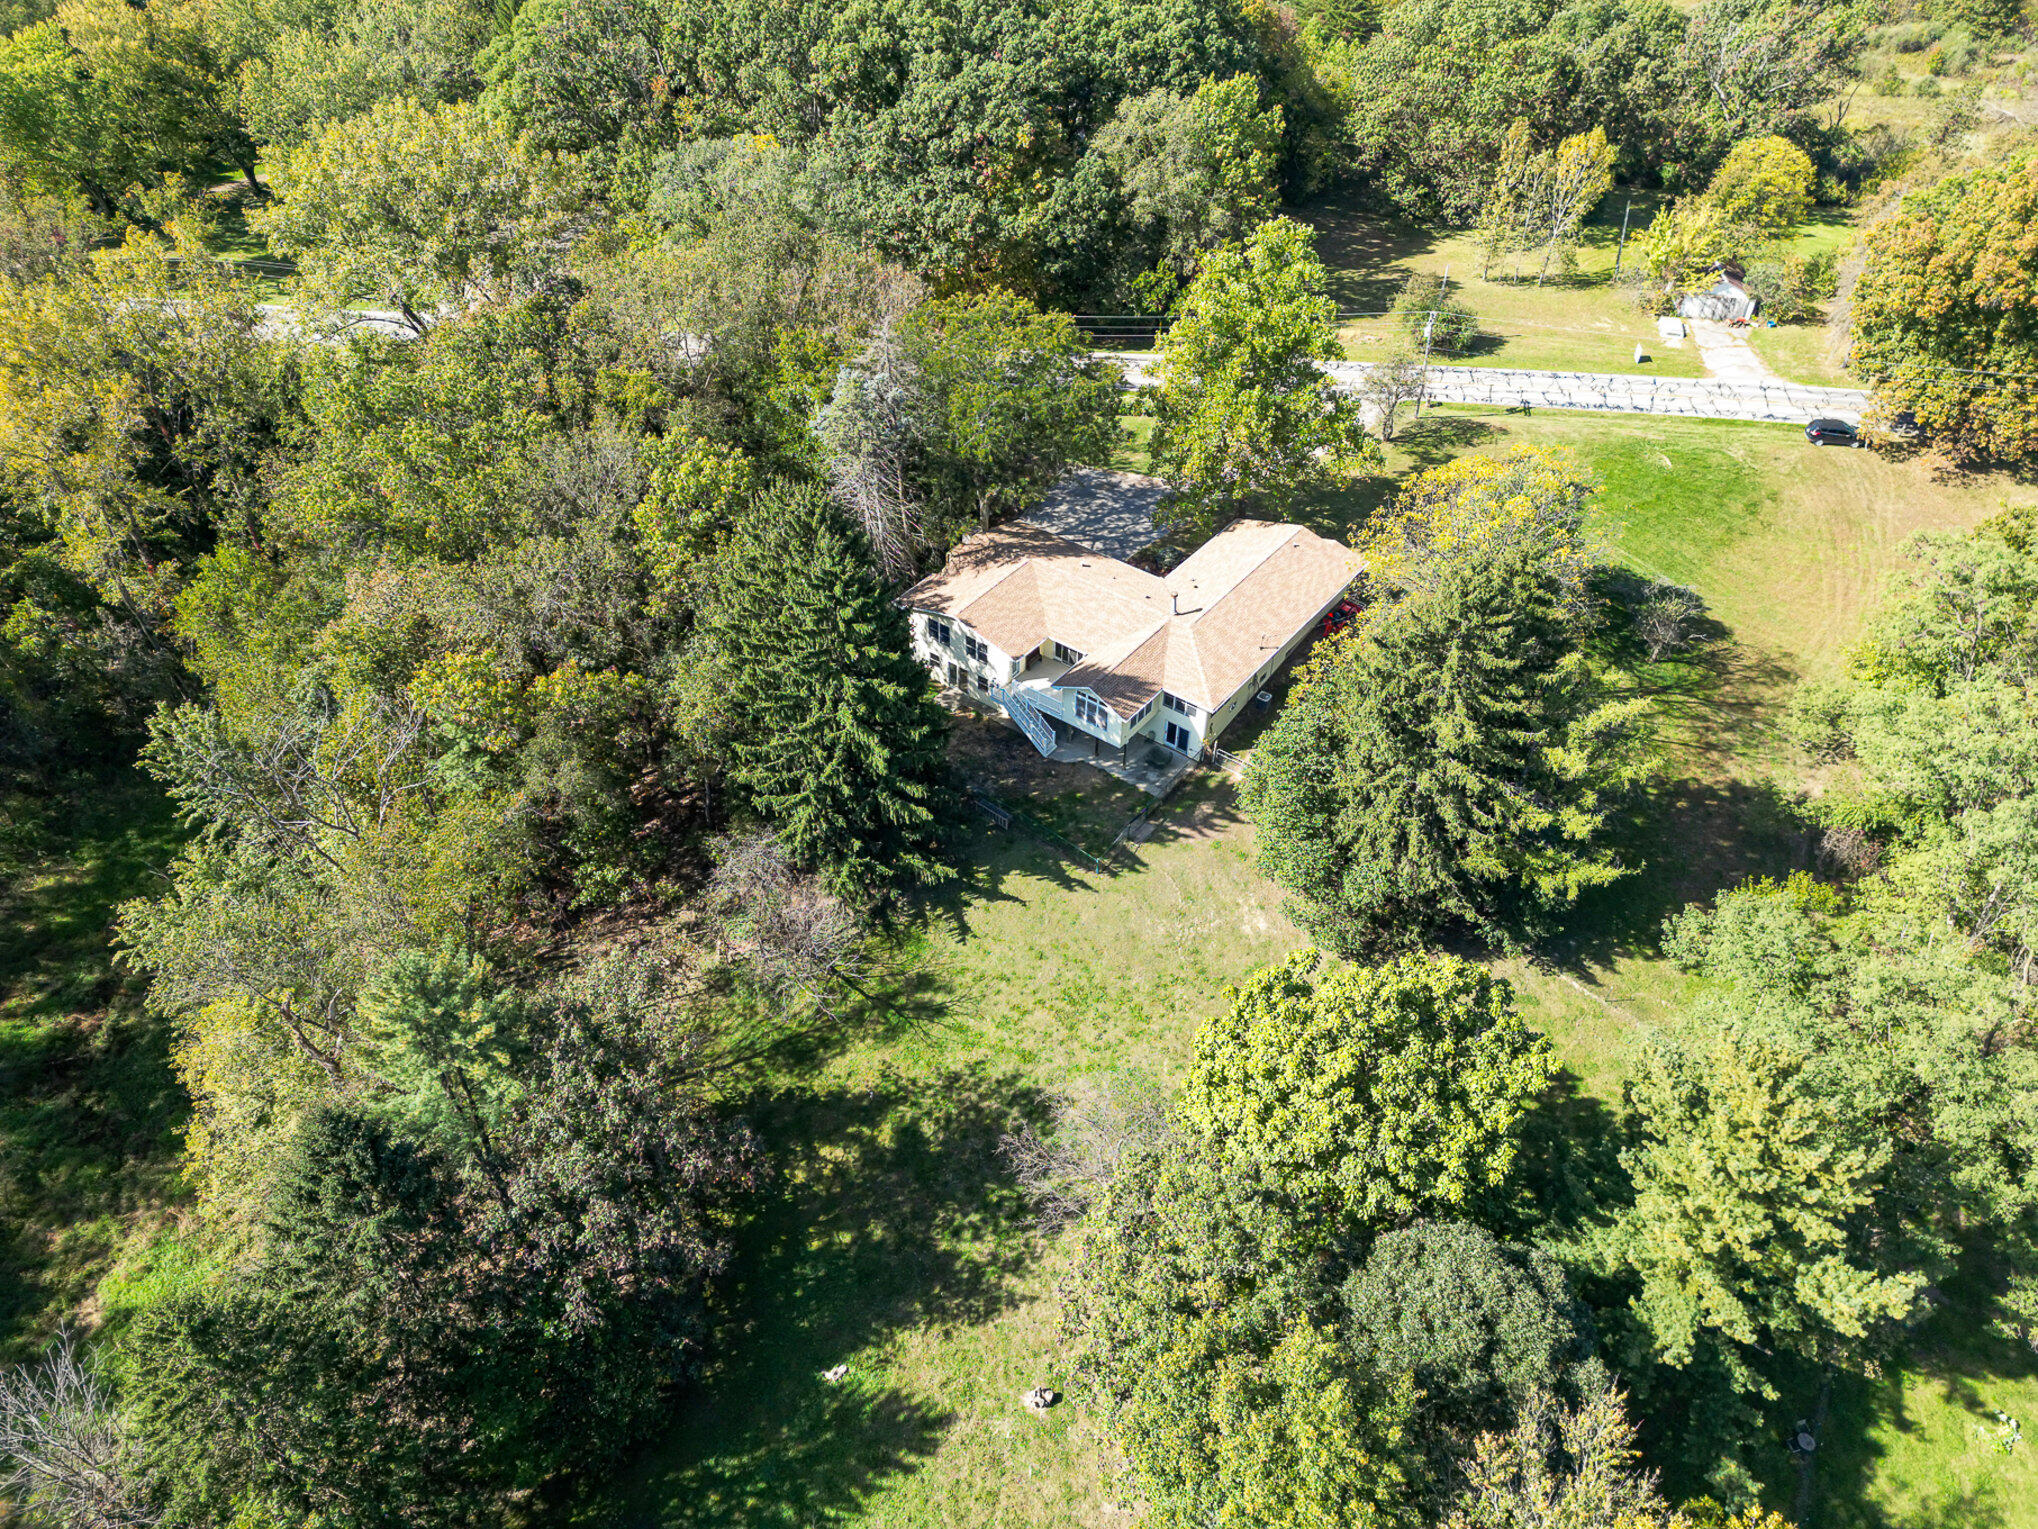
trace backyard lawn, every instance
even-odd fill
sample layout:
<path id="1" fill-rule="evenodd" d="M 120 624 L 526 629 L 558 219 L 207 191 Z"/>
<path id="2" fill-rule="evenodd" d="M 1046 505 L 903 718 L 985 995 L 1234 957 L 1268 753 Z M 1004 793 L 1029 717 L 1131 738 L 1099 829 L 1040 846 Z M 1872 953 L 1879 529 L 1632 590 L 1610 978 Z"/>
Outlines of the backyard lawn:
<path id="1" fill-rule="evenodd" d="M 1019 1405 L 1025 1387 L 1068 1381 L 1055 1315 L 1056 1243 L 1028 1227 L 996 1149 L 1001 1135 L 1044 1111 L 1050 1096 L 1178 1080 L 1222 985 L 1304 942 L 1253 863 L 1253 837 L 1224 778 L 1194 775 L 1159 811 L 1151 838 L 1123 849 L 1101 875 L 1024 833 L 980 831 L 967 869 L 908 943 L 920 977 L 877 1039 L 847 1042 L 815 1083 L 757 1082 L 756 1115 L 791 1136 L 799 1164 L 743 1257 L 727 1359 L 660 1446 L 582 1515 L 591 1523 L 639 1525 L 1128 1526 L 1096 1415 L 1078 1399 L 1035 1419 Z M 1796 676 L 1830 673 L 1911 531 L 1973 525 L 2017 486 L 1998 481 L 1938 484 L 1917 464 L 1809 448 L 1792 428 L 1644 419 L 1511 416 L 1450 408 L 1396 443 L 1391 473 L 1522 439 L 1576 448 L 1603 479 L 1611 546 L 1638 569 L 1698 586 L 1730 635 L 1707 660 L 1654 674 L 1672 734 L 1663 786 L 1633 812 L 1625 838 L 1652 869 L 1580 911 L 1566 941 L 1503 967 L 1591 1100 L 1615 1101 L 1641 1025 L 1674 1013 L 1690 988 L 1654 951 L 1661 917 L 1750 873 L 1779 873 L 1806 862 L 1807 840 L 1786 812 L 1793 769 L 1773 731 L 1777 703 Z M 1838 1392 L 1823 1472 L 1822 1529 L 1971 1525 L 2038 1529 L 2038 1483 L 2028 1446 L 2001 1454 L 1993 1411 L 2038 1420 L 2038 1382 L 2026 1357 L 1983 1337 L 1959 1304 L 1927 1326 L 1910 1368 Z M 1037 815 L 1084 843 L 1114 829 L 1122 803 L 1071 778 L 1038 784 Z M 1389 474 L 1320 498 L 1306 517 L 1341 533 L 1393 488 Z M 1765 1465 L 1782 1491 L 1791 1467 L 1780 1447 Z"/>
<path id="2" fill-rule="evenodd" d="M 168 1026 L 142 1012 L 140 979 L 115 968 L 108 935 L 117 903 L 150 890 L 152 871 L 173 857 L 180 837 L 165 796 L 136 772 L 121 771 L 74 783 L 74 791 L 45 801 L 22 795 L 0 801 L 0 1160 L 0 1361 L 31 1353 L 66 1313 L 76 1310 L 121 1248 L 161 1220 L 177 1197 L 178 1138 L 187 1105 L 168 1067 Z"/>

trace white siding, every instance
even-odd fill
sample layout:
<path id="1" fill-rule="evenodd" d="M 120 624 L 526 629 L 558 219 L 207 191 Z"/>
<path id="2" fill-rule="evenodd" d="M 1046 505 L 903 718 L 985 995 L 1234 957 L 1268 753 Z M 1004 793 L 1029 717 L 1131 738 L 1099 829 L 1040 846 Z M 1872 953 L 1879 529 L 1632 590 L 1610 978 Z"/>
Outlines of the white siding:
<path id="1" fill-rule="evenodd" d="M 947 683 L 947 665 L 953 662 L 972 677 L 972 691 L 978 678 L 999 686 L 1009 683 L 1016 670 L 1015 661 L 961 622 L 916 610 L 911 616 L 914 653 L 943 684 Z M 967 654 L 965 637 L 973 637 L 984 646 L 987 656 L 983 661 L 972 660 Z M 940 621 L 950 629 L 950 641 L 944 646 L 929 631 L 930 618 Z"/>
<path id="2" fill-rule="evenodd" d="M 1324 604 L 1308 622 L 1213 714 L 1199 741 L 1202 745 L 1214 743 L 1258 691 L 1265 688 L 1266 682 L 1296 650 L 1318 630 L 1322 621 L 1344 596 L 1343 590 Z"/>

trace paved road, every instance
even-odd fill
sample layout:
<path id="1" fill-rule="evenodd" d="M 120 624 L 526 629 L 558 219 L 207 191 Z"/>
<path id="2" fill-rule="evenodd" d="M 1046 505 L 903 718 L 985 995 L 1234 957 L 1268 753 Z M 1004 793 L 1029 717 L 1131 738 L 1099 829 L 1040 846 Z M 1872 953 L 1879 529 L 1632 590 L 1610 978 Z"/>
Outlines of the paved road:
<path id="1" fill-rule="evenodd" d="M 397 311 L 392 310 L 363 309 L 346 311 L 335 317 L 345 320 L 332 331 L 319 331 L 313 335 L 314 340 L 329 341 L 339 332 L 355 330 L 385 334 L 407 339 L 416 337 L 416 333 Z M 294 306 L 280 303 L 255 304 L 258 315 L 258 333 L 264 338 L 280 338 L 305 334 Z"/>
<path id="2" fill-rule="evenodd" d="M 1477 367 L 1432 366 L 1429 396 L 1433 401 L 1492 404 L 1508 408 L 1583 410 L 1737 420 L 1805 423 L 1815 417 L 1839 417 L 1858 424 L 1869 398 L 1864 391 L 1755 380 L 1694 379 Z M 1148 353 L 1099 352 L 1123 366 L 1130 381 L 1145 382 L 1154 357 Z M 1356 390 L 1371 364 L 1358 362 L 1331 362 L 1324 367 L 1345 391 Z"/>

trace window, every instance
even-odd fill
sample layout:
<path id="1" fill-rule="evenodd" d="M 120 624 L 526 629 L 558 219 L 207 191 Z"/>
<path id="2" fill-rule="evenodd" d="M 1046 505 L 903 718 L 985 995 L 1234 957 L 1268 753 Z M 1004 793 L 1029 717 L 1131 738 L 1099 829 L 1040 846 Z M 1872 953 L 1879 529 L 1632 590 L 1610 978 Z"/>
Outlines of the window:
<path id="1" fill-rule="evenodd" d="M 1109 725 L 1106 708 L 1095 698 L 1086 692 L 1078 691 L 1074 697 L 1074 709 L 1077 720 L 1100 732 L 1108 732 Z"/>
<path id="2" fill-rule="evenodd" d="M 1165 723 L 1164 740 L 1167 745 L 1181 752 L 1188 753 L 1193 751 L 1193 736 L 1188 728 L 1173 722 Z"/>
<path id="3" fill-rule="evenodd" d="M 966 673 L 960 665 L 951 660 L 946 665 L 946 676 L 947 682 L 951 687 L 962 688 L 966 682 Z"/>
<path id="4" fill-rule="evenodd" d="M 948 623 L 936 617 L 928 616 L 926 623 L 927 635 L 934 643 L 942 647 L 948 647 L 951 641 L 952 633 Z"/>
<path id="5" fill-rule="evenodd" d="M 1163 705 L 1168 709 L 1193 719 L 1197 714 L 1197 709 L 1193 706 L 1170 693 L 1162 692 L 1161 700 Z"/>
<path id="6" fill-rule="evenodd" d="M 976 688 L 981 693 L 988 693 L 992 688 L 991 683 L 983 674 L 979 673 L 975 677 Z"/>
<path id="7" fill-rule="evenodd" d="M 973 635 L 965 633 L 963 641 L 966 656 L 974 662 L 988 662 L 988 647 L 983 641 Z"/>
<path id="8" fill-rule="evenodd" d="M 1081 662 L 1083 654 L 1066 646 L 1058 641 L 1054 641 L 1051 646 L 1055 659 L 1066 664 L 1075 664 Z"/>
<path id="9" fill-rule="evenodd" d="M 1128 726 L 1136 726 L 1152 713 L 1156 702 L 1150 699 L 1147 703 L 1138 710 L 1130 720 Z"/>

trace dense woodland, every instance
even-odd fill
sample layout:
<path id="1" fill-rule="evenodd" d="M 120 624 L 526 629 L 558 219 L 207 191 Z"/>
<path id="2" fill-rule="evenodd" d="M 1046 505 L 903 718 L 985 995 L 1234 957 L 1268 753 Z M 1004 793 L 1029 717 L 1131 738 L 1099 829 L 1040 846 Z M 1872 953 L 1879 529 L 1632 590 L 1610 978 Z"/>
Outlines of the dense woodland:
<path id="1" fill-rule="evenodd" d="M 1476 230 L 1488 269 L 1561 282 L 1587 219 L 1616 185 L 1659 209 L 1630 243 L 1624 300 L 1657 313 L 1733 259 L 1779 311 L 1838 300 L 1877 446 L 1959 474 L 2038 458 L 2038 151 L 2023 128 L 1977 138 L 1980 85 L 1913 131 L 1850 124 L 1867 54 L 1901 29 L 2020 60 L 2030 17 L 2000 0 L 1901 15 L 1865 0 L 1322 0 L 862 0 L 7 0 L 0 12 L 0 798 L 17 837 L 102 800 L 168 800 L 162 873 L 110 931 L 174 1105 L 175 1170 L 131 1238 L 182 1250 L 139 1297 L 9 1296 L 0 1486 L 19 1520 L 74 1529 L 497 1524 L 575 1513 L 750 1335 L 724 1320 L 733 1254 L 799 1163 L 769 1103 L 857 1026 L 905 1024 L 921 935 L 979 833 L 896 594 L 963 537 L 1032 509 L 1073 465 L 1110 463 L 1137 415 L 1179 550 L 1241 514 L 1281 515 L 1386 448 L 1422 351 L 1469 348 L 1480 319 L 1440 285 L 1411 281 L 1396 307 L 1408 344 L 1347 397 L 1315 365 L 1342 355 L 1324 260 L 1293 205 L 1333 188 L 1386 216 Z M 1693 650 L 1707 622 L 1696 594 L 1618 565 L 1594 477 L 1562 450 L 1520 446 L 1412 472 L 1361 529 L 1363 613 L 1317 650 L 1254 753 L 1242 792 L 1261 860 L 1315 945 L 1228 987 L 1180 1086 L 1014 1120 L 1005 1156 L 1061 1259 L 1061 1330 L 1126 1497 L 1152 1525 L 1756 1529 L 1766 1410 L 1891 1363 L 1949 1278 L 1984 1283 L 1999 1330 L 2038 1344 L 2038 529 L 2028 505 L 1920 543 L 1836 682 L 1801 687 L 1788 717 L 1815 868 L 1718 890 L 1659 934 L 1705 996 L 1658 1031 L 1605 1129 L 1577 1130 L 1552 1053 L 1488 958 L 1536 955 L 1585 899 L 1640 873 L 1621 816 L 1662 770 L 1663 718 L 1642 675 Z M 1072 316 L 1165 314 L 1157 382 L 1133 391 Z M 1822 260 L 1783 247 L 1815 205 L 1859 213 L 1860 245 Z M 16 1216 L 36 1169 L 9 1156 L 0 1214 Z"/>

